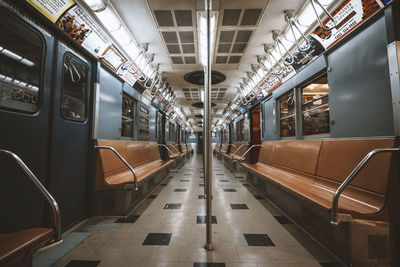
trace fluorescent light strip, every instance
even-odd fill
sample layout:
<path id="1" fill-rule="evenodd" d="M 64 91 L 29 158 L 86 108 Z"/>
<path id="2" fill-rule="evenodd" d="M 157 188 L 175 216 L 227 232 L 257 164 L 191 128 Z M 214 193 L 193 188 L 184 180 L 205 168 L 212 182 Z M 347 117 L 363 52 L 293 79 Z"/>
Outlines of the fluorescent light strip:
<path id="1" fill-rule="evenodd" d="M 207 21 L 206 12 L 198 12 L 198 37 L 199 53 L 200 63 L 204 66 L 208 65 L 207 64 Z M 214 51 L 214 47 L 216 31 L 216 26 L 218 14 L 218 12 L 210 12 L 210 38 L 211 36 L 210 45 L 210 57 L 213 58 Z"/>

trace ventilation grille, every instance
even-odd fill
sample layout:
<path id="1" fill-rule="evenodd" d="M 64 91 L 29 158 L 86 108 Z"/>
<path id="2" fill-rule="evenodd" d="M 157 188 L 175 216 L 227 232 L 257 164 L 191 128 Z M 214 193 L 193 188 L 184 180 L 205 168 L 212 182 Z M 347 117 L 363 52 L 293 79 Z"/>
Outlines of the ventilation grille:
<path id="1" fill-rule="evenodd" d="M 212 88 L 211 93 L 211 99 L 213 100 L 222 101 L 224 96 L 225 96 L 225 94 L 227 90 L 227 88 Z"/>
<path id="2" fill-rule="evenodd" d="M 196 101 L 200 100 L 200 96 L 199 89 L 197 88 L 183 88 L 182 90 L 185 96 L 185 99 L 188 100 L 192 101 Z"/>
<path id="3" fill-rule="evenodd" d="M 197 64 L 196 49 L 196 30 L 193 24 L 193 16 L 194 12 L 191 10 L 153 10 L 155 19 L 168 52 L 172 63 L 180 65 L 183 64 Z"/>

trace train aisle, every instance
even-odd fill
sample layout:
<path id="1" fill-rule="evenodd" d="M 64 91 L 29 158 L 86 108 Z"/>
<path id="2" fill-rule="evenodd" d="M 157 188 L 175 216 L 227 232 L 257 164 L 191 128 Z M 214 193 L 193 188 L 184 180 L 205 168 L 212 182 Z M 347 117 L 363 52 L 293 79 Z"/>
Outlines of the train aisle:
<path id="1" fill-rule="evenodd" d="M 118 219 L 114 217 L 94 217 L 68 235 L 86 234 L 87 238 L 77 245 L 60 259 L 55 266 L 172 266 L 244 266 L 248 267 L 275 266 L 337 266 L 332 257 L 310 239 L 285 217 L 270 205 L 265 199 L 246 184 L 243 173 L 232 173 L 221 162 L 214 158 L 213 165 L 214 184 L 213 203 L 213 243 L 216 250 L 208 252 L 204 249 L 206 228 L 205 217 L 204 188 L 202 170 L 202 157 L 194 154 L 181 169 L 173 170 L 165 182 L 160 186 L 127 219 Z M 34 265 L 39 265 L 40 259 L 35 259 Z M 215 263 L 207 265 L 206 261 Z"/>

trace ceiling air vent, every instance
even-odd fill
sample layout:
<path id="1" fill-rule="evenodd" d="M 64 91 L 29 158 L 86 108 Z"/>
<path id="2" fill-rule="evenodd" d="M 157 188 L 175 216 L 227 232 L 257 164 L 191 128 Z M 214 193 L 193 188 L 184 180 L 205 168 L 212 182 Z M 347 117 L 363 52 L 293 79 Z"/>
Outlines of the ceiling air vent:
<path id="1" fill-rule="evenodd" d="M 184 76 L 184 80 L 187 82 L 198 85 L 204 85 L 204 72 L 202 71 L 195 71 L 193 72 L 188 73 Z M 212 71 L 212 85 L 220 83 L 226 80 L 226 76 L 223 74 L 217 71 Z"/>

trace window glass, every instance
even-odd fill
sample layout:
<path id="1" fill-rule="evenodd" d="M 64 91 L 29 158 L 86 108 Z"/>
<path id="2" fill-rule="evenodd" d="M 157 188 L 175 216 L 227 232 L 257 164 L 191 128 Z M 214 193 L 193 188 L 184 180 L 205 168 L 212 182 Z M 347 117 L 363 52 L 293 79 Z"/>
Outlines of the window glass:
<path id="1" fill-rule="evenodd" d="M 135 109 L 135 104 L 136 104 L 135 100 L 126 94 L 124 93 L 122 97 L 122 106 L 121 127 L 121 136 L 124 137 L 129 137 L 133 138 L 134 127 Z"/>
<path id="2" fill-rule="evenodd" d="M 2 18 L 0 22 L 0 107 L 3 108 L 17 110 L 30 113 L 34 113 L 39 110 L 38 99 L 40 91 L 40 85 L 43 51 L 43 44 L 39 35 L 35 33 L 27 27 L 18 21 L 4 10 L 0 10 L 0 15 Z"/>
<path id="3" fill-rule="evenodd" d="M 68 120 L 84 122 L 86 119 L 86 104 L 87 100 L 88 80 L 88 69 L 87 65 L 81 62 L 81 61 L 69 54 L 64 55 L 63 70 L 63 77 L 61 91 L 61 113 L 64 118 Z"/>
<path id="4" fill-rule="evenodd" d="M 174 124 L 170 122 L 169 123 L 169 141 L 174 142 L 176 141 L 175 136 L 176 132 L 175 134 L 175 124 Z"/>
<path id="5" fill-rule="evenodd" d="M 292 137 L 296 135 L 295 130 L 295 105 L 294 94 L 290 93 L 279 100 L 280 112 L 280 133 L 281 137 Z"/>
<path id="6" fill-rule="evenodd" d="M 325 134 L 330 132 L 329 107 L 329 87 L 327 81 L 327 77 L 325 74 L 324 76 L 315 81 L 302 89 L 302 96 L 303 100 L 302 107 L 303 129 L 303 134 L 306 135 Z"/>

